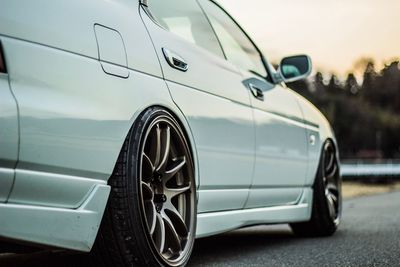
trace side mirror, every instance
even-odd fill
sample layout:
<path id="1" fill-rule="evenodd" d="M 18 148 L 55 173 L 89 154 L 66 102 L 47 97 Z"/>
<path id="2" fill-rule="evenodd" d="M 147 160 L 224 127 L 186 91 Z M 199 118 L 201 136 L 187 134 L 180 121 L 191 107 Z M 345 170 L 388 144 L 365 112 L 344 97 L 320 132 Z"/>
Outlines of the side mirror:
<path id="1" fill-rule="evenodd" d="M 297 55 L 299 56 L 295 56 L 287 57 L 283 58 L 280 64 L 278 72 L 285 83 L 286 82 L 292 82 L 296 81 L 301 80 L 309 76 L 312 70 L 312 65 L 310 57 L 306 55 Z"/>

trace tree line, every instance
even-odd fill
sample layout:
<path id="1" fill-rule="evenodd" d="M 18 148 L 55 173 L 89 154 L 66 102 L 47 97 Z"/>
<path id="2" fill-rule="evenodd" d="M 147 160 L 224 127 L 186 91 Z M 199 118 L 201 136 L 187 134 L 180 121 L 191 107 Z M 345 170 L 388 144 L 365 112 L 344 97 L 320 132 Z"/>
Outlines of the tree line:
<path id="1" fill-rule="evenodd" d="M 318 107 L 331 123 L 335 132 L 338 141 L 341 157 L 345 159 L 367 159 L 400 158 L 400 69 L 399 60 L 386 65 L 381 69 L 377 71 L 373 61 L 366 61 L 364 67 L 362 82 L 358 82 L 354 73 L 348 74 L 346 80 L 339 80 L 336 75 L 330 75 L 330 79 L 324 79 L 322 72 L 317 72 L 315 76 L 308 80 L 296 82 L 288 85 L 293 89 L 305 97 Z"/>

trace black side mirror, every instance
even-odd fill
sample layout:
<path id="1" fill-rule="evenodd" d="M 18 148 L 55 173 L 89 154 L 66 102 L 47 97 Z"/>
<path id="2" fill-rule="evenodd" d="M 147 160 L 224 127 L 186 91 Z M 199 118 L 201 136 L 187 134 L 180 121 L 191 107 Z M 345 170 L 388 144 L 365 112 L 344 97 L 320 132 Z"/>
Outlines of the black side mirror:
<path id="1" fill-rule="evenodd" d="M 283 58 L 280 64 L 279 69 L 279 73 L 282 78 L 285 82 L 292 82 L 304 79 L 309 76 L 312 70 L 312 65 L 310 57 L 306 55 L 299 55 L 297 56 L 292 56 Z"/>

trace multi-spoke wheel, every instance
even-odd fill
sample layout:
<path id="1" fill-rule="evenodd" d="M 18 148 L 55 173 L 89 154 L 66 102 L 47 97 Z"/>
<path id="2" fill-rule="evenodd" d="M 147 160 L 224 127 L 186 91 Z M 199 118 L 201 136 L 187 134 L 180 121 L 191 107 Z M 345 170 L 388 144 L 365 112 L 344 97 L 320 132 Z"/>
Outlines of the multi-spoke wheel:
<path id="1" fill-rule="evenodd" d="M 195 205 L 194 200 L 193 168 L 190 162 L 191 159 L 189 151 L 183 136 L 177 127 L 169 118 L 161 117 L 153 121 L 146 133 L 141 153 L 141 167 L 140 171 L 141 187 L 141 198 L 148 232 L 153 245 L 161 257 L 167 262 L 174 265 L 187 255 L 187 251 L 191 248 L 193 241 L 188 239 L 193 238 L 194 209 Z"/>
<path id="2" fill-rule="evenodd" d="M 166 111 L 160 108 L 152 108 L 143 113 L 134 125 L 125 143 L 110 181 L 112 190 L 107 209 L 103 219 L 101 230 L 95 245 L 94 252 L 97 260 L 96 267 L 101 260 L 100 266 L 182 266 L 186 264 L 189 258 L 193 247 L 196 225 L 196 197 L 193 160 L 187 140 L 183 131 L 175 119 Z"/>
<path id="3" fill-rule="evenodd" d="M 339 171 L 339 164 L 336 155 L 335 148 L 330 140 L 324 143 L 319 169 L 313 188 L 313 203 L 311 220 L 307 222 L 297 223 L 291 224 L 291 227 L 295 234 L 306 236 L 323 236 L 332 235 L 336 230 L 340 222 L 342 198 L 341 193 L 341 179 Z"/>
<path id="4" fill-rule="evenodd" d="M 325 195 L 330 217 L 331 217 L 332 221 L 337 225 L 339 223 L 340 203 L 340 192 L 341 194 L 340 187 L 340 176 L 338 170 L 338 165 L 336 159 L 335 151 L 333 146 L 331 142 L 326 142 L 324 148 L 324 152 L 323 175 L 323 182 L 325 191 Z"/>

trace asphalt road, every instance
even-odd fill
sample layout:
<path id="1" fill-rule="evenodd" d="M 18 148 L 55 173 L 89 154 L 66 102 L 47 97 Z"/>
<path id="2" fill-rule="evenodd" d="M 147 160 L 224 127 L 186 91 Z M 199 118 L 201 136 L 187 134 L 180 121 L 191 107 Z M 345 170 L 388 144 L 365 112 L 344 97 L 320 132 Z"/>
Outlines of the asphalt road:
<path id="1" fill-rule="evenodd" d="M 320 267 L 325 266 L 358 266 L 362 267 L 375 266 L 400 266 L 400 192 L 384 194 L 351 199 L 344 202 L 343 220 L 339 230 L 334 236 L 327 238 L 299 238 L 294 236 L 286 225 L 252 227 L 235 231 L 214 237 L 197 240 L 189 266 L 264 266 L 268 267 L 279 266 L 316 266 Z M 69 256 L 51 253 L 40 253 L 30 255 L 18 256 L 12 255 L 0 256 L 0 266 L 15 267 L 40 267 L 67 266 Z"/>

